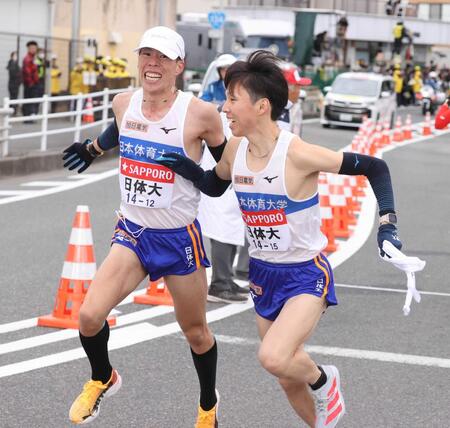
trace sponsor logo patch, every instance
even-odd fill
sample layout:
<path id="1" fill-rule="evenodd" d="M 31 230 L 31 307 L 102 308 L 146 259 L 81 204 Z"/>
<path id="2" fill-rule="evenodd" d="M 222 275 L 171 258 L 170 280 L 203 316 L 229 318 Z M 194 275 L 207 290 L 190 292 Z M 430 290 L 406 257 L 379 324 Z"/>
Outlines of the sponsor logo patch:
<path id="1" fill-rule="evenodd" d="M 134 130 L 142 132 L 147 132 L 148 128 L 148 125 L 143 123 L 138 122 L 129 120 L 126 120 L 125 124 L 125 128 L 127 129 Z"/>
<path id="2" fill-rule="evenodd" d="M 235 175 L 234 178 L 234 183 L 237 184 L 250 185 L 254 185 L 254 177 L 252 176 L 247 176 Z"/>

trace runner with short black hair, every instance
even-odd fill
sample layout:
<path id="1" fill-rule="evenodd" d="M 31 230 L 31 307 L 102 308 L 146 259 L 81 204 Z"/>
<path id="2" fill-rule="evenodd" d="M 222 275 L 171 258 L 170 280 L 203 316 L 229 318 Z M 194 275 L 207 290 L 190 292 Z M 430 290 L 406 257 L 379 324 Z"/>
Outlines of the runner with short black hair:
<path id="1" fill-rule="evenodd" d="M 247 228 L 247 234 L 250 244 L 250 288 L 255 307 L 258 330 L 262 341 L 258 357 L 263 367 L 278 379 L 295 411 L 312 428 L 334 428 L 345 412 L 339 372 L 335 366 L 318 366 L 305 351 L 304 344 L 313 333 L 324 311 L 337 303 L 331 266 L 322 252 L 328 241 L 320 230 L 321 224 L 318 191 L 318 179 L 320 171 L 343 174 L 367 176 L 378 201 L 380 218 L 378 241 L 381 252 L 383 241 L 387 240 L 400 250 L 401 244 L 396 232 L 394 201 L 389 169 L 383 160 L 359 154 L 337 152 L 307 143 L 290 132 L 280 130 L 276 122 L 279 111 L 287 102 L 287 84 L 274 56 L 264 51 L 256 51 L 244 62 L 238 61 L 229 68 L 226 78 L 227 96 L 223 109 L 227 116 L 233 135 L 215 169 L 206 172 L 190 160 L 175 153 L 167 153 L 156 160 L 192 181 L 201 190 L 210 196 L 219 195 L 232 181 Z"/>

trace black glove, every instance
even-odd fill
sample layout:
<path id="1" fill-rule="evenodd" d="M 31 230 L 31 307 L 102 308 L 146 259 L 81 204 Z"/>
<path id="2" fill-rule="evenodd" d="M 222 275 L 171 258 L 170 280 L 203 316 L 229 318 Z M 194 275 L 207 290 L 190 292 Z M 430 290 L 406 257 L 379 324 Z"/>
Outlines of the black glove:
<path id="1" fill-rule="evenodd" d="M 64 163 L 64 167 L 68 167 L 69 171 L 80 167 L 77 172 L 81 173 L 87 169 L 95 158 L 99 156 L 101 153 L 97 154 L 93 151 L 88 151 L 87 145 L 93 142 L 89 139 L 87 139 L 82 143 L 76 142 L 66 149 L 64 151 L 63 161 L 67 161 Z"/>
<path id="2" fill-rule="evenodd" d="M 382 245 L 385 240 L 391 243 L 400 251 L 402 247 L 402 244 L 397 234 L 397 227 L 393 224 L 384 224 L 379 226 L 377 238 L 380 254 L 382 257 L 386 254 L 383 250 Z"/>
<path id="3" fill-rule="evenodd" d="M 202 179 L 205 173 L 203 169 L 199 166 L 192 160 L 188 158 L 183 155 L 173 152 L 168 152 L 153 160 L 157 163 L 165 166 L 169 168 L 179 175 L 193 182 L 194 184 Z"/>

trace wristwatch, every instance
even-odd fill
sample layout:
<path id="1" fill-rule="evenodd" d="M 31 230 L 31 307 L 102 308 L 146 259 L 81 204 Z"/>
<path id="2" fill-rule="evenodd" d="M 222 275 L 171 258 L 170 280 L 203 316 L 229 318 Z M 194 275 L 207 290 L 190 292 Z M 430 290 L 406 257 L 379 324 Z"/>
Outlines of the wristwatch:
<path id="1" fill-rule="evenodd" d="M 380 225 L 387 224 L 397 224 L 397 217 L 395 213 L 389 213 L 384 215 L 379 218 L 380 224 Z"/>
<path id="2" fill-rule="evenodd" d="M 104 154 L 104 152 L 102 151 L 98 151 L 95 147 L 93 142 L 91 140 L 91 142 L 87 144 L 86 148 L 90 155 L 91 155 L 94 157 L 98 157 Z"/>

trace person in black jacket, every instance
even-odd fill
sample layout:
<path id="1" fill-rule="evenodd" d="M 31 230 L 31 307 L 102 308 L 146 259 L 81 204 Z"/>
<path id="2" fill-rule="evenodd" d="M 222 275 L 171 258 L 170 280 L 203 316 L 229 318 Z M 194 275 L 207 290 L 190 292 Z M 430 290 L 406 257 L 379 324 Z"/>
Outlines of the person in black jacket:
<path id="1" fill-rule="evenodd" d="M 6 68 L 9 74 L 8 80 L 8 84 L 9 98 L 12 99 L 17 99 L 20 86 L 22 82 L 22 74 L 21 69 L 18 63 L 17 56 L 17 52 L 13 51 L 10 55 L 10 60 L 9 60 Z M 13 105 L 15 115 L 17 113 L 18 105 Z"/>

